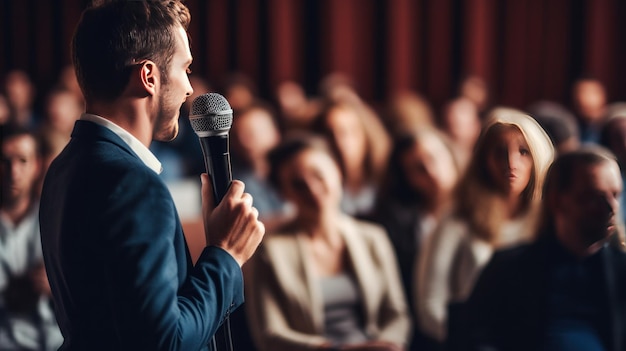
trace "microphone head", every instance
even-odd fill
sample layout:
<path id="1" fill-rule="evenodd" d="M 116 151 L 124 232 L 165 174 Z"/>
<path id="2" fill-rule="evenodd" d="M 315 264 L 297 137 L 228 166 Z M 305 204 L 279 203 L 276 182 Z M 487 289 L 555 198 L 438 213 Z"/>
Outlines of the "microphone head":
<path id="1" fill-rule="evenodd" d="M 199 96 L 192 102 L 191 111 L 189 118 L 193 129 L 199 137 L 204 137 L 216 135 L 227 134 L 232 125 L 233 112 L 227 100 L 221 95 L 217 93 L 206 93 Z"/>

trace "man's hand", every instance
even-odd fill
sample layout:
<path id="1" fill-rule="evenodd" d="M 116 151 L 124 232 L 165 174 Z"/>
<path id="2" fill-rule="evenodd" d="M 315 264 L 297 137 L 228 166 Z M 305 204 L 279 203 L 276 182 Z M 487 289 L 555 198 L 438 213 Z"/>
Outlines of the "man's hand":
<path id="1" fill-rule="evenodd" d="M 241 266 L 250 259 L 263 238 L 265 231 L 265 227 L 258 219 L 258 210 L 252 206 L 253 199 L 251 195 L 244 192 L 244 185 L 241 181 L 233 180 L 222 201 L 215 207 L 213 198 L 211 180 L 205 172 L 201 175 L 202 183 L 202 208 L 207 246 L 217 246 L 228 252 Z"/>

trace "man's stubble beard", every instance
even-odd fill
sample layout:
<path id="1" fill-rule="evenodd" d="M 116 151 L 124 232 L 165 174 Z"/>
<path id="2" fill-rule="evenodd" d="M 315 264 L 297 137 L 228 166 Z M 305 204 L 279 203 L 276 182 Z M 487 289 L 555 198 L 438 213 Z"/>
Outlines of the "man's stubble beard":
<path id="1" fill-rule="evenodd" d="M 182 104 L 175 110 L 169 111 L 166 107 L 175 105 L 174 102 L 170 103 L 170 92 L 169 87 L 167 84 L 167 78 L 165 78 L 162 85 L 164 88 L 159 96 L 158 113 L 155 123 L 155 129 L 153 139 L 158 141 L 167 142 L 173 141 L 177 137 L 179 130 L 179 124 L 178 120 L 180 117 L 180 109 Z M 174 119 L 175 121 L 172 128 L 170 128 L 170 122 Z M 176 118 L 174 116 L 178 114 Z"/>

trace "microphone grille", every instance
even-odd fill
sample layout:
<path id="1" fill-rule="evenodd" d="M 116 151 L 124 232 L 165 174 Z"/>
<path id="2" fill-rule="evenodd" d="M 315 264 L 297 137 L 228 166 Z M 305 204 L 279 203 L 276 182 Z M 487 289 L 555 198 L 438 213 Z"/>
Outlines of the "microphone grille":
<path id="1" fill-rule="evenodd" d="M 221 95 L 217 93 L 207 93 L 197 97 L 192 104 L 190 118 L 190 123 L 193 129 L 196 133 L 229 130 L 232 124 L 232 110 L 227 100 Z"/>
<path id="2" fill-rule="evenodd" d="M 191 115 L 218 114 L 220 114 L 227 111 L 231 112 L 231 107 L 226 99 L 221 95 L 217 93 L 206 93 L 199 96 L 193 101 L 191 111 Z"/>

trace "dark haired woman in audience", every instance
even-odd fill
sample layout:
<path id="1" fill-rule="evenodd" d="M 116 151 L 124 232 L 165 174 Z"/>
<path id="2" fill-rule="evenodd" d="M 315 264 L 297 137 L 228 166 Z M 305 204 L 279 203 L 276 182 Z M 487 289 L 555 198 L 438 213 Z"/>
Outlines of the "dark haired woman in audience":
<path id="1" fill-rule="evenodd" d="M 419 251 L 426 239 L 430 236 L 450 207 L 450 195 L 459 177 L 459 167 L 448 139 L 436 129 L 426 128 L 416 132 L 397 137 L 391 155 L 385 180 L 382 185 L 375 216 L 375 220 L 384 226 L 387 231 L 395 251 L 399 265 L 405 294 L 409 297 L 415 296 L 414 290 L 415 264 Z M 415 330 L 411 350 L 425 350 L 426 341 L 417 330 Z M 413 307 L 410 298 L 409 305 Z"/>
<path id="2" fill-rule="evenodd" d="M 296 218 L 277 233 L 269 234 L 251 262 L 246 267 L 246 309 L 252 333 L 259 351 L 337 350 L 369 350 L 390 351 L 405 350 L 411 327 L 410 319 L 392 247 L 383 229 L 376 225 L 357 220 L 344 214 L 340 209 L 342 186 L 340 170 L 323 138 L 300 136 L 286 140 L 270 154 L 270 177 L 279 188 L 285 199 L 292 202 L 297 211 Z"/>

